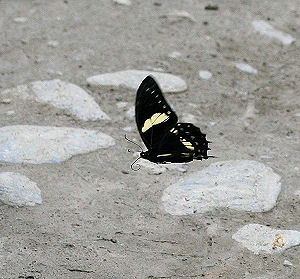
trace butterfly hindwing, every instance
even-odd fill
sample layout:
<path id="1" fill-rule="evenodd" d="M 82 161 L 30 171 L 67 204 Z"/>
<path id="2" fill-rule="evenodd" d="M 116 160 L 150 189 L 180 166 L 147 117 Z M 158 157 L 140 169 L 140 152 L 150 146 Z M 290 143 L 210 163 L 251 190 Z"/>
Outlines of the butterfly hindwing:
<path id="1" fill-rule="evenodd" d="M 155 149 L 159 144 L 165 133 L 166 133 L 174 126 L 175 126 L 178 120 L 177 116 L 165 99 L 158 85 L 152 77 L 148 75 L 143 81 L 139 87 L 137 92 L 135 110 L 136 121 L 139 132 L 145 144 L 148 149 Z"/>
<path id="2" fill-rule="evenodd" d="M 205 137 L 205 134 L 201 133 L 199 128 L 190 123 L 178 123 L 173 127 L 169 131 L 161 141 L 159 146 L 157 150 L 153 150 L 157 155 L 157 162 L 186 162 L 191 161 L 194 159 L 198 160 L 207 159 L 208 142 Z"/>

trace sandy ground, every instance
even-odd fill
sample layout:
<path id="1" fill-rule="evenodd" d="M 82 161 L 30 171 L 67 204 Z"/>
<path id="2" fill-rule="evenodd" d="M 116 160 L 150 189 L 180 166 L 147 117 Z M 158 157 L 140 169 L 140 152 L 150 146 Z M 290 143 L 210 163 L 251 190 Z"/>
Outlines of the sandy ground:
<path id="1" fill-rule="evenodd" d="M 0 112 L 0 126 L 23 124 L 65 126 L 98 129 L 116 139 L 117 144 L 112 148 L 74 157 L 64 163 L 35 165 L 1 163 L 0 171 L 16 171 L 37 182 L 42 192 L 43 205 L 16 209 L 5 205 L 0 206 L 0 234 L 5 240 L 0 258 L 0 278 L 116 278 L 250 278 L 300 279 L 300 246 L 275 255 L 255 255 L 230 238 L 238 228 L 249 223 L 258 223 L 282 229 L 300 230 L 300 215 L 299 196 L 294 195 L 299 188 L 299 118 L 294 114 L 299 113 L 300 63 L 300 4 L 298 0 L 213 1 L 219 5 L 219 11 L 208 11 L 203 8 L 212 1 L 180 0 L 133 0 L 130 7 L 117 5 L 108 0 L 71 0 L 61 1 L 0 0 L 0 90 L 32 81 L 57 78 L 74 83 L 88 90 L 107 114 L 112 118 L 111 122 L 82 122 L 52 107 L 35 103 L 10 104 L 9 109 L 17 112 L 10 116 Z M 282 176 L 282 190 L 275 208 L 265 213 L 253 213 L 218 210 L 203 215 L 173 216 L 165 212 L 161 200 L 163 190 L 171 184 L 178 181 L 183 174 L 171 170 L 160 175 L 150 175 L 145 168 L 133 173 L 129 167 L 134 158 L 126 150 L 133 147 L 123 139 L 123 126 L 133 126 L 134 130 L 128 136 L 139 140 L 134 121 L 125 118 L 125 110 L 116 108 L 118 100 L 134 105 L 135 91 L 125 89 L 92 89 L 87 87 L 86 78 L 96 74 L 128 69 L 148 69 L 159 68 L 185 79 L 189 87 L 188 91 L 166 96 L 180 117 L 186 111 L 196 117 L 196 123 L 212 142 L 212 153 L 220 158 L 189 164 L 188 173 L 201 169 L 218 160 L 249 159 L 263 162 Z M 265 20 L 277 28 L 292 35 L 298 41 L 288 46 L 254 32 L 250 22 L 257 19 Z M 176 10 L 186 10 L 196 19 L 195 23 L 185 20 L 173 21 L 160 16 Z M 247 74 L 235 68 L 234 63 L 246 62 L 258 70 L 258 75 Z M 200 80 L 198 70 L 209 70 L 213 75 L 211 80 Z M 245 122 L 245 114 L 251 103 L 255 106 L 254 114 Z M 172 51 L 182 52 L 181 58 L 172 59 L 167 56 Z M 294 263 L 294 268 L 282 265 L 285 258 Z M 27 22 L 14 22 L 15 17 L 27 17 Z M 213 225 L 217 227 L 215 235 L 206 230 Z M 48 41 L 58 41 L 58 46 L 54 46 Z"/>

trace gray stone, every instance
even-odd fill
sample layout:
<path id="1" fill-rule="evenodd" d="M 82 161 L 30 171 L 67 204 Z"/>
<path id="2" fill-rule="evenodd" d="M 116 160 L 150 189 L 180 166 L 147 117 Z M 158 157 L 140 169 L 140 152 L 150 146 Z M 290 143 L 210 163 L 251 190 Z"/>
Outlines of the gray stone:
<path id="1" fill-rule="evenodd" d="M 257 74 L 258 72 L 257 70 L 248 64 L 242 63 L 237 63 L 236 62 L 235 67 L 238 69 L 244 72 L 252 74 Z"/>
<path id="2" fill-rule="evenodd" d="M 2 172 L 0 175 L 0 201 L 5 204 L 16 207 L 27 206 L 33 206 L 36 204 L 42 204 L 41 192 L 36 183 L 32 181 L 25 176 L 18 173 L 8 172 Z"/>
<path id="3" fill-rule="evenodd" d="M 285 45 L 289 45 L 295 41 L 296 39 L 292 37 L 292 36 L 286 33 L 277 30 L 267 22 L 262 20 L 256 20 L 252 22 L 252 24 L 253 28 L 258 32 L 263 35 L 265 35 L 269 37 L 274 38 L 280 41 Z"/>
<path id="4" fill-rule="evenodd" d="M 107 135 L 95 130 L 89 130 L 76 128 L 60 127 L 37 126 L 23 125 L 18 125 L 14 126 L 0 127 L 0 162 L 21 163 L 39 164 L 44 163 L 58 163 L 68 159 L 74 155 L 86 153 L 94 151 L 100 148 L 106 148 L 115 144 L 114 139 Z"/>
<path id="5" fill-rule="evenodd" d="M 162 73 L 149 71 L 131 70 L 127 70 L 125 71 L 121 71 L 112 73 L 108 73 L 94 76 L 88 78 L 87 82 L 90 86 L 97 87 L 105 86 L 120 87 L 124 87 L 136 90 L 139 86 L 142 81 L 146 76 L 151 75 L 156 79 L 160 86 L 163 92 L 181 92 L 187 90 L 187 86 L 184 80 L 174 75 L 166 73 Z"/>
<path id="6" fill-rule="evenodd" d="M 268 227 L 263 225 L 257 224 L 248 224 L 243 227 L 236 232 L 232 237 L 235 240 L 241 243 L 245 247 L 256 254 L 263 253 L 267 253 L 271 254 L 275 253 L 279 253 L 289 248 L 300 244 L 300 232 L 293 230 L 280 230 Z"/>
<path id="7" fill-rule="evenodd" d="M 200 70 L 202 71 L 199 71 L 199 77 L 203 79 L 207 80 L 212 78 L 212 73 L 208 71 L 204 70 Z"/>
<path id="8" fill-rule="evenodd" d="M 133 106 L 131 107 L 127 110 L 125 115 L 127 119 L 131 120 L 132 119 L 135 117 L 135 107 Z"/>
<path id="9" fill-rule="evenodd" d="M 130 6 L 132 4 L 130 0 L 113 0 L 113 4 L 114 3 L 121 5 Z"/>
<path id="10" fill-rule="evenodd" d="M 181 10 L 174 10 L 174 11 L 160 17 L 165 18 L 166 18 L 172 22 L 178 22 L 176 21 L 186 20 L 194 23 L 195 22 L 196 22 L 195 18 L 189 13 L 187 11 Z"/>
<path id="11" fill-rule="evenodd" d="M 203 213 L 218 208 L 227 208 L 239 211 L 264 212 L 273 208 L 281 189 L 280 176 L 274 173 L 271 168 L 261 163 L 254 161 L 240 160 L 234 161 L 226 161 L 214 163 L 200 171 L 190 174 L 177 183 L 170 186 L 163 192 L 162 200 L 166 211 L 173 215 L 181 215 L 197 213 Z"/>
<path id="12" fill-rule="evenodd" d="M 38 102 L 45 103 L 52 105 L 58 108 L 63 109 L 68 112 L 80 119 L 84 121 L 108 120 L 110 119 L 100 108 L 94 100 L 86 91 L 79 87 L 73 84 L 64 82 L 58 79 L 53 80 L 45 81 L 38 81 L 8 89 L 1 92 L 2 95 L 8 96 L 12 96 L 26 100 L 33 100 Z"/>

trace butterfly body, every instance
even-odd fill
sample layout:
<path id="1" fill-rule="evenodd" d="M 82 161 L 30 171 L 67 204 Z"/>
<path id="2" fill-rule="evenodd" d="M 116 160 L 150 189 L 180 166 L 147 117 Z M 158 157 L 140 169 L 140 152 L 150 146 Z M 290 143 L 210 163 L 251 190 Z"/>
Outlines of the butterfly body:
<path id="1" fill-rule="evenodd" d="M 199 128 L 190 123 L 178 123 L 178 118 L 177 116 L 165 99 L 158 85 L 152 77 L 148 75 L 142 82 L 137 92 L 135 111 L 136 121 L 139 133 L 148 150 L 140 154 L 141 157 L 155 163 L 183 163 L 198 160 L 207 159 L 208 142 L 206 139 L 205 134 L 202 133 Z"/>

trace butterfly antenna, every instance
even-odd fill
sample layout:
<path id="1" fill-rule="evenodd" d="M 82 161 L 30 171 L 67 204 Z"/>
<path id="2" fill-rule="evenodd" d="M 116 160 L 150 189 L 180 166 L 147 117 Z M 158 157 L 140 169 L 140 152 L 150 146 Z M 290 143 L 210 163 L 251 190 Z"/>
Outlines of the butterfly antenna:
<path id="1" fill-rule="evenodd" d="M 136 145 L 140 148 L 141 151 L 139 152 L 143 152 L 143 150 L 141 146 L 133 141 L 127 138 L 126 133 L 125 136 L 124 136 L 126 140 Z M 130 148 L 129 150 L 128 148 L 128 152 L 131 152 Z"/>
<path id="2" fill-rule="evenodd" d="M 139 164 L 135 165 L 138 167 L 136 168 L 133 167 L 134 165 L 141 157 L 139 157 L 130 165 L 132 166 L 130 166 L 133 171 L 137 171 L 140 170 L 141 166 Z"/>

